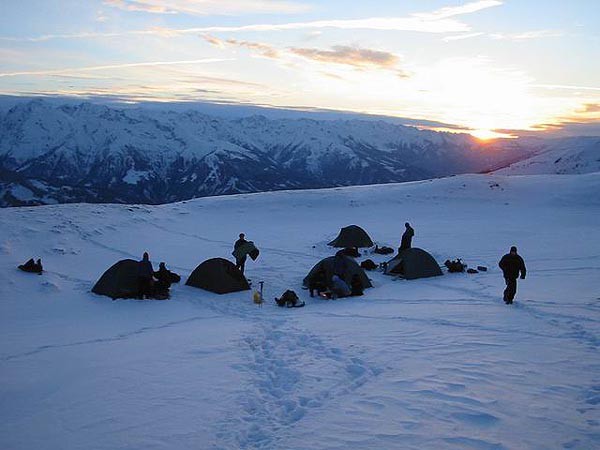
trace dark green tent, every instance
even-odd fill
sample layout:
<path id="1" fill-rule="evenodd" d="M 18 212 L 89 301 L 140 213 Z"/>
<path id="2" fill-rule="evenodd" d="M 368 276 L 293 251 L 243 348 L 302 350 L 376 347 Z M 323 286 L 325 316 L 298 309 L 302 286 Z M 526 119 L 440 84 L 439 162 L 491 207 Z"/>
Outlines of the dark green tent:
<path id="1" fill-rule="evenodd" d="M 402 251 L 387 263 L 387 267 L 386 274 L 391 275 L 398 275 L 406 279 L 413 279 L 437 276 L 443 275 L 438 264 L 432 256 L 427 252 L 419 248 L 409 248 Z"/>
<path id="2" fill-rule="evenodd" d="M 139 262 L 131 259 L 125 259 L 116 263 L 106 271 L 92 288 L 92 292 L 101 295 L 105 295 L 114 299 L 119 298 L 136 298 L 139 290 L 138 279 Z"/>
<path id="3" fill-rule="evenodd" d="M 351 225 L 341 229 L 337 237 L 327 245 L 329 246 L 346 248 L 353 247 L 361 248 L 374 246 L 374 244 L 368 234 L 360 227 L 356 225 Z"/>
<path id="4" fill-rule="evenodd" d="M 356 273 L 358 275 L 364 289 L 371 287 L 373 287 L 366 273 L 354 259 L 344 256 L 337 256 L 343 258 L 344 258 L 344 273 L 340 276 L 349 286 L 353 277 Z M 336 256 L 332 256 L 324 259 L 317 263 L 303 280 L 303 283 L 307 288 L 310 284 L 310 280 L 322 269 L 325 271 L 326 279 L 330 281 L 334 273 L 334 268 Z"/>
<path id="5" fill-rule="evenodd" d="M 220 294 L 249 290 L 250 287 L 244 275 L 235 266 L 232 262 L 222 258 L 214 258 L 205 261 L 198 266 L 191 274 L 186 282 L 187 285 L 199 288 Z"/>

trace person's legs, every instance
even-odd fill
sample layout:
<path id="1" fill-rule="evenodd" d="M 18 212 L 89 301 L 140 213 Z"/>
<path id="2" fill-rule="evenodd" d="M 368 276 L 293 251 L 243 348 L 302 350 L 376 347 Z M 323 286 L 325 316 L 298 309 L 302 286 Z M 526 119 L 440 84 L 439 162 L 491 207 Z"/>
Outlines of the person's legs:
<path id="1" fill-rule="evenodd" d="M 506 284 L 506 288 L 504 292 L 504 301 L 509 304 L 513 302 L 515 295 L 516 295 L 517 283 L 516 279 L 508 278 L 505 279 Z"/>
<path id="2" fill-rule="evenodd" d="M 245 257 L 237 259 L 236 260 L 236 267 L 243 275 L 245 266 L 246 259 Z"/>

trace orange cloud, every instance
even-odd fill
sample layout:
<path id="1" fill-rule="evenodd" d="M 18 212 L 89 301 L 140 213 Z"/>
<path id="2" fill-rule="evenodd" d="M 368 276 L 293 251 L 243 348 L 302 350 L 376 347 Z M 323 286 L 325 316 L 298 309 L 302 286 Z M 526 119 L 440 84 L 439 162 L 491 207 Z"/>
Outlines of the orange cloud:
<path id="1" fill-rule="evenodd" d="M 271 45 L 264 43 L 229 39 L 225 40 L 211 35 L 203 35 L 202 37 L 211 44 L 220 48 L 224 48 L 229 45 L 246 48 L 265 57 L 275 59 L 283 59 L 286 55 L 298 56 L 310 60 L 328 64 L 336 64 L 350 66 L 354 68 L 363 70 L 370 69 L 380 69 L 396 71 L 399 76 L 406 77 L 407 74 L 398 69 L 400 58 L 395 54 L 383 51 L 365 48 L 339 45 L 335 46 L 328 50 L 313 48 L 301 48 L 291 47 L 284 51 L 278 49 Z"/>
<path id="2" fill-rule="evenodd" d="M 289 48 L 290 52 L 301 57 L 312 60 L 321 62 L 347 65 L 362 69 L 367 68 L 373 68 L 392 69 L 396 67 L 400 61 L 397 55 L 388 52 L 357 47 L 343 46 L 335 46 L 330 50 L 323 50 L 312 48 Z"/>

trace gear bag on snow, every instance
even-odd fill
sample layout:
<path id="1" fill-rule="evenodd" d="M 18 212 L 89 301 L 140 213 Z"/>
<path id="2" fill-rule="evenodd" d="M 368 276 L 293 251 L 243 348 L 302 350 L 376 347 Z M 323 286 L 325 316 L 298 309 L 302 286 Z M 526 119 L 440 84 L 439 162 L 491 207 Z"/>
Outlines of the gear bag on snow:
<path id="1" fill-rule="evenodd" d="M 444 264 L 447 267 L 449 272 L 453 273 L 464 272 L 466 267 L 466 265 L 462 263 L 461 259 L 457 258 L 455 261 L 446 260 Z"/>
<path id="2" fill-rule="evenodd" d="M 394 253 L 394 249 L 390 247 L 385 246 L 379 247 L 377 244 L 376 247 L 373 251 L 374 253 L 379 254 L 385 255 Z"/>
<path id="3" fill-rule="evenodd" d="M 299 298 L 295 292 L 291 290 L 286 290 L 281 296 L 280 298 L 275 298 L 277 305 L 281 307 L 286 307 L 290 308 L 295 307 L 302 307 L 306 304 L 304 302 L 300 302 Z"/>
<path id="4" fill-rule="evenodd" d="M 374 263 L 371 259 L 367 259 L 367 260 L 361 262 L 360 267 L 364 269 L 369 271 L 374 270 L 378 267 L 376 263 Z"/>

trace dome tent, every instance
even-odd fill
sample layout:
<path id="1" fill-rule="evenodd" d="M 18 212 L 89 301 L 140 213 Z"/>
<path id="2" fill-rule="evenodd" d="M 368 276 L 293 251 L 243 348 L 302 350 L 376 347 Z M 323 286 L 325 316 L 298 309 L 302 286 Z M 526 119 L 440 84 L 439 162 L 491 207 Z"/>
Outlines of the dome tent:
<path id="1" fill-rule="evenodd" d="M 93 293 L 110 297 L 114 299 L 119 298 L 133 298 L 137 297 L 139 290 L 138 276 L 139 270 L 139 262 L 131 259 L 125 259 L 116 263 L 107 270 L 104 273 L 96 283 L 92 289 Z"/>
<path id="2" fill-rule="evenodd" d="M 413 279 L 439 276 L 443 274 L 436 260 L 427 252 L 419 248 L 410 248 L 401 251 L 391 260 L 387 264 L 386 275 L 398 275 L 409 280 Z"/>
<path id="3" fill-rule="evenodd" d="M 351 225 L 341 229 L 337 237 L 327 245 L 335 247 L 345 247 L 343 248 L 352 247 L 372 247 L 374 244 L 370 237 L 364 229 L 356 225 Z"/>
<path id="4" fill-rule="evenodd" d="M 251 289 L 248 282 L 239 269 L 237 269 L 233 263 L 223 258 L 213 258 L 205 261 L 196 267 L 186 282 L 187 285 L 199 288 L 219 294 L 223 294 L 247 290 Z"/>
<path id="5" fill-rule="evenodd" d="M 344 272 L 340 276 L 349 286 L 354 275 L 358 275 L 361 282 L 363 290 L 372 286 L 371 282 L 365 272 L 356 261 L 346 256 L 342 256 L 344 259 Z M 332 256 L 324 259 L 317 263 L 303 280 L 303 284 L 308 287 L 311 283 L 310 282 L 320 270 L 325 270 L 326 279 L 330 281 L 334 273 L 334 268 L 336 256 Z"/>

